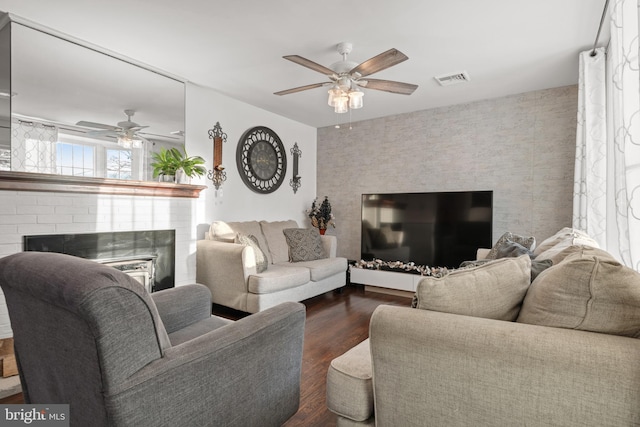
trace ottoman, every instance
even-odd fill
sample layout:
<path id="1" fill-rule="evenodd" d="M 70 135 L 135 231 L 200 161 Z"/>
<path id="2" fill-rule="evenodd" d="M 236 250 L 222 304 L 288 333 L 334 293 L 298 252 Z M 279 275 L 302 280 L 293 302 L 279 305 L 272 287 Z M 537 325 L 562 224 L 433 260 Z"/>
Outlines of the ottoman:
<path id="1" fill-rule="evenodd" d="M 356 426 L 375 426 L 373 396 L 372 373 L 369 339 L 366 340 L 355 346 L 342 355 L 332 360 L 327 375 L 327 394 L 326 399 L 329 410 L 338 415 L 337 427 Z"/>

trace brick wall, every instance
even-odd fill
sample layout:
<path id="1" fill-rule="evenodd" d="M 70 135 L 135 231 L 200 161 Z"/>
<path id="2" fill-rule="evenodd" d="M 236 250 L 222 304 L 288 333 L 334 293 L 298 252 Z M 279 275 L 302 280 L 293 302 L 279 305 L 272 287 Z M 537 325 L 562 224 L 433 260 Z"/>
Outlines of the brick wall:
<path id="1" fill-rule="evenodd" d="M 577 86 L 568 86 L 471 103 L 421 111 L 354 123 L 352 129 L 327 127 L 318 130 L 317 179 L 317 195 L 329 197 L 339 226 L 328 233 L 338 235 L 338 254 L 354 259 L 360 258 L 360 214 L 361 194 L 380 192 L 410 192 L 494 190 L 493 241 L 506 231 L 535 235 L 539 241 L 551 235 L 562 227 L 571 225 L 577 103 Z"/>
<path id="2" fill-rule="evenodd" d="M 197 223 L 195 216 L 198 199 L 130 196 L 119 196 L 67 193 L 0 191 L 0 257 L 22 251 L 22 236 L 26 235 L 146 230 L 159 229 L 176 229 L 176 285 L 195 283 L 195 243 Z M 0 291 L 0 339 L 12 336 L 5 301 Z"/>
<path id="3" fill-rule="evenodd" d="M 176 284 L 192 283 L 195 279 L 195 262 L 192 255 L 195 251 L 196 220 L 194 216 L 197 199 L 159 197 L 98 195 L 90 194 L 34 192 L 0 191 L 0 257 L 22 251 L 22 237 L 26 235 L 123 231 L 170 229 L 176 229 Z"/>

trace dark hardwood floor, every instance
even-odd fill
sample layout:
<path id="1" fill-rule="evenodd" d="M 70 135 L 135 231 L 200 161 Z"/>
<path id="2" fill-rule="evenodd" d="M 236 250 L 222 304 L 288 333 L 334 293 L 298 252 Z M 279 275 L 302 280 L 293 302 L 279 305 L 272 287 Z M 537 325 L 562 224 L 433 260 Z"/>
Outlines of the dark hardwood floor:
<path id="1" fill-rule="evenodd" d="M 332 427 L 336 425 L 336 417 L 326 408 L 326 374 L 331 361 L 368 337 L 369 319 L 376 307 L 381 304 L 409 306 L 411 302 L 410 298 L 373 292 L 365 292 L 362 286 L 350 286 L 343 288 L 342 292 L 329 292 L 303 302 L 307 308 L 301 386 L 301 398 L 299 411 L 283 426 L 288 427 Z M 214 306 L 214 314 L 236 319 L 246 314 L 229 310 L 219 306 Z M 0 404 L 23 404 L 22 394 L 18 394 L 0 400 Z"/>
<path id="2" fill-rule="evenodd" d="M 347 286 L 342 293 L 332 292 L 304 301 L 307 311 L 303 360 L 300 410 L 283 426 L 290 427 L 310 427 L 314 426 L 331 427 L 336 426 L 336 416 L 326 408 L 326 374 L 331 361 L 368 337 L 369 320 L 376 307 L 381 304 L 409 306 L 411 302 L 410 298 L 372 292 L 365 292 L 362 286 Z"/>

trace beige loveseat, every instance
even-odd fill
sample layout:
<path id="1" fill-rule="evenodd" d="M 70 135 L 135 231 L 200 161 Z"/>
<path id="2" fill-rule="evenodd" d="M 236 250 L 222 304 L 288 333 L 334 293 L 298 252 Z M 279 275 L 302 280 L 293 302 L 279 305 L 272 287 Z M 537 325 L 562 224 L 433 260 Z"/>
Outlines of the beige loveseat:
<path id="1" fill-rule="evenodd" d="M 274 306 L 284 301 L 301 301 L 344 286 L 346 281 L 347 259 L 336 256 L 337 241 L 335 236 L 320 235 L 316 229 L 300 229 L 295 220 L 279 221 L 213 222 L 204 240 L 197 241 L 196 270 L 196 282 L 208 286 L 212 295 L 212 302 L 246 312 L 255 313 Z M 307 240 L 302 247 L 305 261 L 290 262 L 290 243 L 285 235 L 285 230 L 299 231 Z M 308 257 L 313 251 L 304 247 L 315 244 L 322 246 L 319 254 Z M 239 237 L 252 236 L 253 244 L 236 243 Z M 266 269 L 259 273 L 260 257 L 264 258 Z"/>
<path id="2" fill-rule="evenodd" d="M 550 246 L 548 240 L 537 255 L 546 252 L 554 264 L 543 271 L 529 285 L 531 260 L 528 255 L 492 261 L 477 267 L 457 270 L 442 278 L 426 278 L 419 283 L 414 308 L 381 305 L 373 314 L 370 325 L 370 338 L 332 361 L 327 376 L 327 402 L 329 409 L 338 415 L 337 426 L 640 426 L 640 274 L 621 265 L 605 251 L 585 245 L 581 233 L 563 229 L 566 236 Z"/>

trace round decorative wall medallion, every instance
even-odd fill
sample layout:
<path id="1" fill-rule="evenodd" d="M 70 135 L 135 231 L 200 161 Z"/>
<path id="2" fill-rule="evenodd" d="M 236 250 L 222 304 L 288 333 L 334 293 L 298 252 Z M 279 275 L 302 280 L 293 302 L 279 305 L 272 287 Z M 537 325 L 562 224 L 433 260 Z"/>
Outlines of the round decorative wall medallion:
<path id="1" fill-rule="evenodd" d="M 286 172 L 287 160 L 283 143 L 275 132 L 265 126 L 257 126 L 246 131 L 241 137 L 237 147 L 236 158 L 238 170 L 244 183 L 253 191 L 264 194 L 274 192 L 283 182 Z"/>

